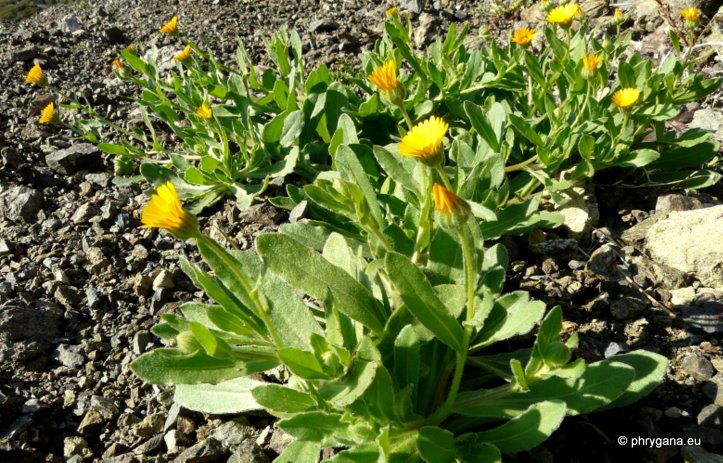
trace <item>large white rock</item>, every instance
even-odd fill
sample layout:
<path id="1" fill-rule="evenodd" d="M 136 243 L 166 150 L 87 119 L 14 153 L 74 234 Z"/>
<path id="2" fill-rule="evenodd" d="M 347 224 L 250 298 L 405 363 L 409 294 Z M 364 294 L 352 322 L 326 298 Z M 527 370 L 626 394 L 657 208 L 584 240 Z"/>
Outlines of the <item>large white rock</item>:
<path id="1" fill-rule="evenodd" d="M 705 285 L 716 288 L 723 287 L 723 205 L 689 211 L 678 211 L 669 213 L 666 217 L 655 222 L 647 231 L 645 235 L 645 247 L 652 259 L 660 263 L 694 275 Z"/>

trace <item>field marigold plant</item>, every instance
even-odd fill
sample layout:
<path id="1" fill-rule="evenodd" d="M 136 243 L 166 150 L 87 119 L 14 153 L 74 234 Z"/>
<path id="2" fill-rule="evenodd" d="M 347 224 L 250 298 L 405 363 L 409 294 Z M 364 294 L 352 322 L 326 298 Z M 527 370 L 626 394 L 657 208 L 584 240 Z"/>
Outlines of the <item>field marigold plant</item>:
<path id="1" fill-rule="evenodd" d="M 211 119 L 211 118 L 213 114 L 210 106 L 208 102 L 205 101 L 196 109 L 195 114 L 202 119 L 207 120 Z"/>
<path id="2" fill-rule="evenodd" d="M 174 61 L 184 62 L 188 60 L 190 58 L 191 54 L 191 47 L 190 45 L 186 45 L 184 49 L 173 57 Z"/>
<path id="3" fill-rule="evenodd" d="M 622 109 L 627 110 L 631 108 L 636 104 L 638 100 L 640 95 L 640 91 L 635 88 L 622 88 L 614 93 L 612 97 L 612 101 L 614 104 Z"/>
<path id="4" fill-rule="evenodd" d="M 177 34 L 178 30 L 177 28 L 178 18 L 177 16 L 173 16 L 166 24 L 164 24 L 160 30 L 161 33 L 175 35 L 173 34 Z"/>
<path id="5" fill-rule="evenodd" d="M 25 79 L 25 83 L 35 84 L 43 87 L 48 85 L 47 79 L 43 72 L 43 71 L 39 64 L 35 64 L 28 72 Z"/>
<path id="6" fill-rule="evenodd" d="M 601 62 L 601 58 L 599 54 L 593 53 L 590 53 L 583 55 L 582 59 L 583 65 L 583 76 L 588 79 L 594 76 L 600 66 Z"/>
<path id="7" fill-rule="evenodd" d="M 437 166 L 442 160 L 444 155 L 442 143 L 449 126 L 442 118 L 432 116 L 427 119 L 417 124 L 403 137 L 399 147 L 399 152 L 402 156 L 411 157 L 419 160 L 425 164 L 431 166 Z"/>
<path id="8" fill-rule="evenodd" d="M 536 30 L 529 28 L 519 28 L 514 31 L 511 40 L 514 43 L 523 47 L 529 46 L 537 34 Z"/>
<path id="9" fill-rule="evenodd" d="M 39 118 L 39 122 L 42 124 L 55 124 L 60 122 L 59 116 L 57 115 L 54 104 L 55 103 L 51 102 L 43 109 Z"/>
<path id="10" fill-rule="evenodd" d="M 158 187 L 156 191 L 143 209 L 141 218 L 142 228 L 161 228 L 169 231 L 182 240 L 198 236 L 199 232 L 198 222 L 195 216 L 184 209 L 172 182 L 166 182 Z"/>
<path id="11" fill-rule="evenodd" d="M 547 16 L 547 22 L 556 25 L 566 28 L 570 26 L 575 18 L 581 16 L 583 13 L 581 7 L 576 3 L 568 3 L 554 8 Z"/>
<path id="12" fill-rule="evenodd" d="M 696 7 L 690 7 L 682 10 L 681 15 L 687 23 L 698 23 L 700 16 L 700 10 Z"/>

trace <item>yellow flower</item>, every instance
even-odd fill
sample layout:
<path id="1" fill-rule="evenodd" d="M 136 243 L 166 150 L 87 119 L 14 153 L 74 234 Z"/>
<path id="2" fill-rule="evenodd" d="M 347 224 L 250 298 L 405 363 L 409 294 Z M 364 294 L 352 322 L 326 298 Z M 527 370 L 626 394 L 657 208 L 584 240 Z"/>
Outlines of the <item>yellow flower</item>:
<path id="1" fill-rule="evenodd" d="M 123 63 L 120 59 L 117 58 L 113 60 L 113 67 L 115 71 L 120 71 L 124 68 L 124 64 Z"/>
<path id="2" fill-rule="evenodd" d="M 176 55 L 175 55 L 173 59 L 177 61 L 182 62 L 186 61 L 190 56 L 191 52 L 191 46 L 187 45 L 183 50 Z"/>
<path id="3" fill-rule="evenodd" d="M 448 124 L 442 119 L 431 115 L 431 117 L 416 125 L 403 137 L 399 147 L 400 154 L 404 156 L 416 158 L 425 164 L 431 166 L 437 166 L 444 158 L 442 143 L 444 137 L 448 129 Z"/>
<path id="4" fill-rule="evenodd" d="M 698 23 L 700 16 L 700 12 L 698 8 L 694 7 L 690 7 L 682 10 L 681 14 L 685 21 L 691 23 Z"/>
<path id="5" fill-rule="evenodd" d="M 442 227 L 450 229 L 458 229 L 464 225 L 468 219 L 471 211 L 470 206 L 464 200 L 441 185 L 436 182 L 433 186 L 433 198 L 438 221 Z"/>
<path id="6" fill-rule="evenodd" d="M 612 101 L 614 104 L 622 109 L 627 110 L 634 106 L 638 100 L 640 95 L 640 91 L 635 88 L 630 87 L 621 89 L 614 93 L 612 97 Z"/>
<path id="7" fill-rule="evenodd" d="M 54 104 L 55 103 L 51 102 L 43 109 L 39 118 L 39 122 L 42 124 L 50 124 L 59 123 L 60 120 L 55 110 Z"/>
<path id="8" fill-rule="evenodd" d="M 597 71 L 600 65 L 601 61 L 600 55 L 593 53 L 589 53 L 582 56 L 583 68 L 582 73 L 583 77 L 590 79 Z"/>
<path id="9" fill-rule="evenodd" d="M 128 52 L 128 53 L 135 54 L 137 50 L 135 44 L 132 43 L 128 45 L 124 50 Z"/>
<path id="10" fill-rule="evenodd" d="M 624 23 L 626 18 L 620 9 L 615 9 L 612 21 L 613 24 L 619 27 L 620 26 Z"/>
<path id="11" fill-rule="evenodd" d="M 39 64 L 35 64 L 30 70 L 26 76 L 25 83 L 36 84 L 43 87 L 48 85 L 48 82 Z"/>
<path id="12" fill-rule="evenodd" d="M 567 3 L 567 4 L 556 7 L 547 15 L 547 21 L 551 24 L 555 24 L 565 28 L 569 27 L 575 17 L 582 15 L 581 7 L 576 3 Z"/>
<path id="13" fill-rule="evenodd" d="M 196 109 L 195 114 L 199 117 L 205 120 L 211 119 L 212 115 L 212 111 L 210 106 L 208 102 L 204 101 L 201 106 L 200 106 Z"/>
<path id="14" fill-rule="evenodd" d="M 521 46 L 525 47 L 529 45 L 532 41 L 537 33 L 536 30 L 529 28 L 519 28 L 514 31 L 511 41 Z"/>
<path id="15" fill-rule="evenodd" d="M 177 24 L 178 20 L 177 16 L 173 16 L 170 21 L 163 26 L 160 30 L 161 33 L 169 34 L 173 34 L 177 33 Z"/>
<path id="16" fill-rule="evenodd" d="M 368 80 L 372 82 L 380 90 L 384 92 L 396 90 L 398 86 L 396 71 L 396 63 L 394 57 L 385 62 L 385 64 L 376 69 L 368 76 Z"/>
<path id="17" fill-rule="evenodd" d="M 386 10 L 386 16 L 387 18 L 391 18 L 398 15 L 398 10 L 396 6 L 394 6 Z"/>
<path id="18" fill-rule="evenodd" d="M 143 209 L 141 218 L 142 228 L 160 228 L 165 229 L 171 232 L 180 239 L 187 239 L 193 237 L 198 237 L 200 234 L 198 222 L 195 216 L 184 209 L 181 203 L 173 184 L 169 181 L 159 186 L 149 201 Z"/>

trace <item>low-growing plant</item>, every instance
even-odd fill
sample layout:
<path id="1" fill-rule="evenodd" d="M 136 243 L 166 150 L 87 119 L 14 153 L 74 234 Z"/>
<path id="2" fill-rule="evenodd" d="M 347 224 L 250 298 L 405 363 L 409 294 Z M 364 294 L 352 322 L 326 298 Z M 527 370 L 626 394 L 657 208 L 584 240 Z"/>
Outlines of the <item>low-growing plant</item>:
<path id="1" fill-rule="evenodd" d="M 676 33 L 670 34 L 676 51 L 658 66 L 636 54 L 626 54 L 630 34 L 594 39 L 577 3 L 546 3 L 548 24 L 541 29 L 515 30 L 507 47 L 468 36 L 469 25 L 458 32 L 454 24 L 421 55 L 413 49 L 411 21 L 390 9 L 384 35 L 362 59 L 362 75 L 333 83 L 324 65 L 305 76 L 298 35 L 282 31 L 268 44 L 278 70 L 258 74 L 241 47 L 238 70 L 227 69 L 190 41 L 179 54 L 175 71 L 159 72 L 153 50 L 142 60 L 137 51 L 125 50 L 117 66 L 119 76 L 144 88 L 139 101 L 147 129 L 132 129 L 131 140 L 100 146 L 122 159 L 142 158 L 141 173 L 160 186 L 142 213 L 143 227 L 158 227 L 195 242 L 208 268 L 181 259 L 181 268 L 213 301 L 183 304 L 179 314 L 166 313 L 152 330 L 169 345 L 138 357 L 131 367 L 152 384 L 176 384 L 175 400 L 190 408 L 219 414 L 264 409 L 279 418 L 278 425 L 296 439 L 276 461 L 317 462 L 322 448 L 336 448 L 332 461 L 500 461 L 502 453 L 514 453 L 541 444 L 567 416 L 626 405 L 649 393 L 665 375 L 666 358 L 641 350 L 589 364 L 573 355 L 578 335 L 564 332 L 560 307 L 549 309 L 523 291 L 503 292 L 507 259 L 505 248 L 489 241 L 562 222 L 560 215 L 540 208 L 543 198 L 563 206 L 571 187 L 586 184 L 597 172 L 608 168 L 622 180 L 631 170 L 648 181 L 690 188 L 711 185 L 720 175 L 700 166 L 714 162 L 718 146 L 702 131 L 689 131 L 679 136 L 664 125 L 687 102 L 702 98 L 720 86 L 720 79 L 704 79 L 694 71 L 692 53 L 698 17 L 687 11 L 683 53 Z M 308 203 L 311 219 L 281 226 L 279 232 L 257 236 L 254 252 L 230 251 L 202 232 L 194 213 L 232 191 L 240 208 L 248 205 L 270 177 L 294 171 L 307 175 L 310 184 L 287 184 L 287 195 L 270 200 L 285 209 Z M 183 143 L 179 153 L 165 148 L 156 134 L 151 116 L 165 123 Z M 40 122 L 58 122 L 54 106 Z M 175 18 L 161 32 L 179 34 Z M 179 194 L 196 206 L 189 212 L 182 207 Z M 43 71 L 27 80 L 45 86 Z M 275 370 L 285 381 L 256 374 Z M 543 36 L 547 47 L 535 46 Z M 622 15 L 613 16 L 619 29 Z"/>

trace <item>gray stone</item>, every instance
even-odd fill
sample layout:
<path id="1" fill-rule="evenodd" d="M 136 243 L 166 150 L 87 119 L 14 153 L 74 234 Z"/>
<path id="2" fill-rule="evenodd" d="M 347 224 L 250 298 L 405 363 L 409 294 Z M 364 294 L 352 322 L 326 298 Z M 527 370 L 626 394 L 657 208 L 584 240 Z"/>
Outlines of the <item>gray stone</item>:
<path id="1" fill-rule="evenodd" d="M 14 243 L 5 239 L 0 239 L 0 257 L 6 256 L 7 255 L 12 254 L 15 252 L 16 246 Z"/>
<path id="2" fill-rule="evenodd" d="M 199 463 L 214 462 L 223 458 L 227 458 L 229 453 L 218 441 L 212 438 L 208 438 L 192 446 L 185 450 L 173 460 L 176 463 Z"/>
<path id="3" fill-rule="evenodd" d="M 617 271 L 617 255 L 615 247 L 610 244 L 604 244 L 592 253 L 584 269 L 594 274 L 607 277 L 613 276 Z"/>
<path id="4" fill-rule="evenodd" d="M 28 359 L 44 353 L 52 346 L 52 340 L 59 336 L 63 314 L 63 310 L 45 301 L 39 301 L 36 306 L 21 305 L 15 301 L 10 301 L 0 306 L 0 362 L 16 361 Z"/>
<path id="5" fill-rule="evenodd" d="M 696 295 L 694 287 L 686 287 L 684 288 L 676 289 L 670 291 L 671 299 L 671 303 L 675 306 L 686 306 L 691 304 L 695 301 Z"/>
<path id="6" fill-rule="evenodd" d="M 704 383 L 701 389 L 706 396 L 716 404 L 723 406 L 723 373 L 719 372 L 708 381 Z"/>
<path id="7" fill-rule="evenodd" d="M 681 359 L 680 364 L 682 371 L 693 378 L 698 381 L 706 381 L 712 378 L 714 373 L 714 369 L 710 361 L 697 352 L 689 352 Z"/>
<path id="8" fill-rule="evenodd" d="M 551 239 L 538 243 L 530 244 L 529 247 L 530 251 L 534 254 L 544 256 L 563 256 L 574 255 L 578 248 L 578 244 L 577 240 L 568 238 L 569 239 Z"/>
<path id="9" fill-rule="evenodd" d="M 174 429 L 169 431 L 164 434 L 163 439 L 165 443 L 166 447 L 169 452 L 174 453 L 178 451 L 180 447 L 184 447 L 188 446 L 192 442 L 188 438 Z"/>
<path id="10" fill-rule="evenodd" d="M 79 425 L 77 430 L 80 435 L 87 438 L 97 435 L 100 429 L 105 421 L 103 416 L 99 411 L 95 409 L 91 409 L 84 415 L 83 419 Z"/>
<path id="11" fill-rule="evenodd" d="M 269 442 L 269 447 L 278 453 L 281 454 L 286 448 L 294 439 L 293 437 L 285 432 L 279 428 L 274 428 L 274 429 Z"/>
<path id="12" fill-rule="evenodd" d="M 270 463 L 271 461 L 267 454 L 254 442 L 246 440 L 241 443 L 238 447 L 234 449 L 233 453 L 226 462 L 229 463 L 246 463 L 250 462 L 259 463 Z"/>
<path id="13" fill-rule="evenodd" d="M 328 18 L 324 18 L 313 21 L 309 26 L 309 32 L 315 33 L 324 32 L 330 32 L 335 30 L 339 28 L 339 23 Z"/>
<path id="14" fill-rule="evenodd" d="M 563 217 L 563 224 L 569 231 L 572 237 L 580 239 L 587 239 L 591 231 L 597 224 L 600 216 L 598 206 L 595 198 L 593 194 L 586 193 L 585 189 L 576 186 L 564 195 L 569 198 L 568 201 L 559 207 L 558 211 Z"/>
<path id="15" fill-rule="evenodd" d="M 84 458 L 88 458 L 92 456 L 92 452 L 89 447 L 87 441 L 83 438 L 79 436 L 71 436 L 64 439 L 63 455 L 67 458 L 78 455 Z"/>
<path id="16" fill-rule="evenodd" d="M 65 366 L 73 370 L 80 368 L 85 362 L 85 356 L 81 345 L 76 345 L 60 344 L 54 352 L 52 357 Z"/>
<path id="17" fill-rule="evenodd" d="M 11 62 L 18 62 L 29 61 L 37 56 L 37 52 L 36 48 L 31 46 L 32 47 L 26 47 L 19 49 L 14 50 L 11 54 Z"/>
<path id="18" fill-rule="evenodd" d="M 154 290 L 163 289 L 171 289 L 175 286 L 173 277 L 173 273 L 165 269 L 161 270 L 153 281 L 152 287 Z"/>
<path id="19" fill-rule="evenodd" d="M 723 114 L 718 110 L 711 108 L 705 108 L 695 111 L 693 118 L 689 125 L 690 128 L 698 128 L 710 132 L 712 137 L 713 138 L 718 141 L 723 141 Z"/>
<path id="20" fill-rule="evenodd" d="M 18 186 L 13 186 L 3 191 L 0 195 L 0 213 L 8 220 L 15 222 L 20 222 L 31 223 L 37 221 L 37 215 L 43 204 L 43 196 L 39 191 L 25 186 L 20 185 Z"/>
<path id="21" fill-rule="evenodd" d="M 640 314 L 645 310 L 646 306 L 645 302 L 633 297 L 623 297 L 619 299 L 612 300 L 610 304 L 610 311 L 613 317 L 618 320 L 627 320 L 635 317 Z"/>
<path id="22" fill-rule="evenodd" d="M 214 430 L 210 437 L 212 437 L 220 442 L 224 447 L 229 448 L 239 445 L 246 440 L 253 437 L 254 433 L 253 428 L 249 426 L 248 421 L 242 417 L 224 423 Z"/>
<path id="23" fill-rule="evenodd" d="M 82 25 L 79 23 L 78 19 L 75 15 L 71 14 L 62 18 L 60 22 L 59 27 L 62 32 L 66 34 L 71 34 L 82 29 Z"/>
<path id="24" fill-rule="evenodd" d="M 141 422 L 133 426 L 133 433 L 141 437 L 149 437 L 162 431 L 165 420 L 165 417 L 163 413 L 155 413 L 145 417 Z"/>
<path id="25" fill-rule="evenodd" d="M 74 212 L 71 217 L 71 221 L 76 224 L 88 223 L 95 217 L 99 215 L 99 211 L 92 206 L 91 204 L 87 203 L 83 203 Z"/>
<path id="26" fill-rule="evenodd" d="M 133 449 L 133 452 L 139 455 L 144 455 L 152 453 L 156 451 L 163 445 L 164 441 L 164 434 L 157 434 L 146 441 L 137 447 Z"/>
<path id="27" fill-rule="evenodd" d="M 151 341 L 151 336 L 149 332 L 145 330 L 142 330 L 135 333 L 133 340 L 133 350 L 136 355 L 142 354 L 145 350 L 147 346 Z"/>
<path id="28" fill-rule="evenodd" d="M 709 427 L 713 427 L 720 428 L 723 422 L 723 409 L 720 405 L 714 404 L 710 404 L 701 409 L 697 417 L 697 421 L 699 425 Z"/>
<path id="29" fill-rule="evenodd" d="M 618 354 L 623 353 L 628 351 L 627 346 L 621 343 L 615 342 L 611 342 L 606 347 L 603 354 L 605 358 L 609 358 Z"/>
<path id="30" fill-rule="evenodd" d="M 52 169 L 62 174 L 68 175 L 72 175 L 82 170 L 93 171 L 102 169 L 103 165 L 101 154 L 97 147 L 88 143 L 80 143 L 65 149 L 58 150 L 46 156 L 46 164 Z"/>
<path id="31" fill-rule="evenodd" d="M 418 14 L 422 12 L 426 4 L 427 0 L 401 0 L 398 4 L 400 9 L 408 11 L 413 13 Z"/>
<path id="32" fill-rule="evenodd" d="M 656 205 L 655 209 L 656 213 L 668 213 L 674 211 L 681 211 L 694 210 L 703 207 L 703 204 L 701 200 L 695 197 L 677 194 L 660 195 L 656 201 Z"/>
<path id="33" fill-rule="evenodd" d="M 652 259 L 660 263 L 694 275 L 704 284 L 711 287 L 723 287 L 723 205 L 690 211 L 672 212 L 666 217 L 654 223 L 646 233 L 645 246 Z"/>

